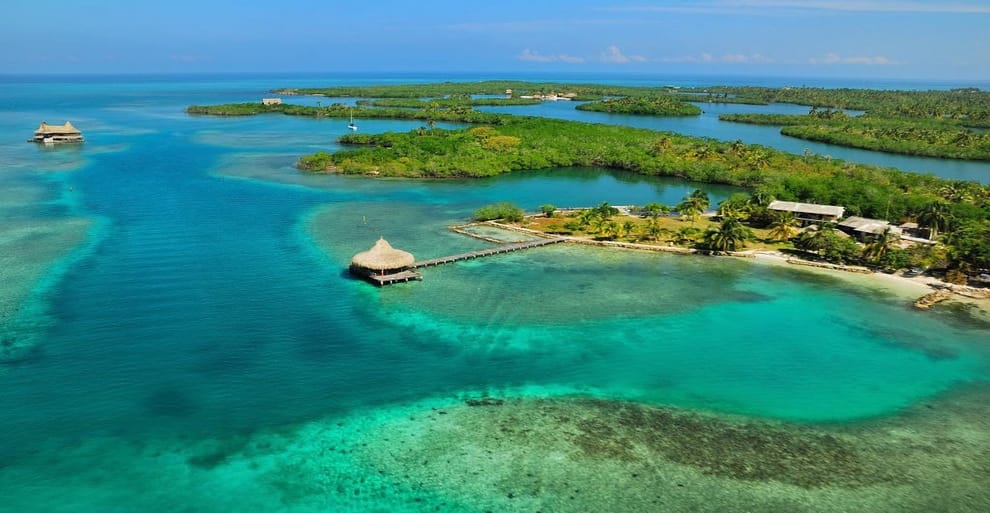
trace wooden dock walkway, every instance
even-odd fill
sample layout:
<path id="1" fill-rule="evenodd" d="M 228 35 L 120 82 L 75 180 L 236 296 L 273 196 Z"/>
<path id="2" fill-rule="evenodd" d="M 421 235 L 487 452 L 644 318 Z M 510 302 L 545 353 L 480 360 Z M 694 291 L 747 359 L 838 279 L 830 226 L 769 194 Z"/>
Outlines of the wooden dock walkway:
<path id="1" fill-rule="evenodd" d="M 412 266 L 414 268 L 420 268 L 441 265 L 459 261 L 484 257 L 517 251 L 559 243 L 564 242 L 565 238 L 555 237 L 523 242 L 506 244 L 493 248 L 429 259 L 415 262 Z"/>
<path id="2" fill-rule="evenodd" d="M 422 280 L 423 278 L 421 273 L 413 270 L 405 270 L 397 273 L 382 275 L 369 274 L 364 277 L 374 284 L 380 286 L 389 285 L 402 282 L 407 282 L 413 280 Z"/>

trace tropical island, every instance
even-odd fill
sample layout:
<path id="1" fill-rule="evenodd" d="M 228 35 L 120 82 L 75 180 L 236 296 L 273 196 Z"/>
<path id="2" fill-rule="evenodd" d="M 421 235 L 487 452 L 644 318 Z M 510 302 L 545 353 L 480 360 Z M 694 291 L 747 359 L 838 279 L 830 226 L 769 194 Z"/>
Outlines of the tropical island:
<path id="1" fill-rule="evenodd" d="M 426 99 L 414 98 L 383 98 L 367 100 L 357 100 L 356 105 L 375 107 L 423 109 L 444 107 L 448 108 L 466 106 L 519 106 L 540 104 L 542 100 L 534 98 L 504 97 L 506 98 L 492 97 L 475 98 L 468 95 L 455 94 L 440 98 L 430 98 Z"/>
<path id="2" fill-rule="evenodd" d="M 844 215 L 844 207 L 769 200 L 744 193 L 734 194 L 711 209 L 708 194 L 696 189 L 676 205 L 652 203 L 641 206 L 613 206 L 605 202 L 593 207 L 563 210 L 549 204 L 541 206 L 539 214 L 527 214 L 516 205 L 504 202 L 480 207 L 472 218 L 477 222 L 489 222 L 498 227 L 539 236 L 561 237 L 566 241 L 633 249 L 748 257 L 759 255 L 776 256 L 785 263 L 863 273 L 881 271 L 890 275 L 901 269 L 910 269 L 905 276 L 917 276 L 930 269 L 947 284 L 915 305 L 924 308 L 951 296 L 945 292 L 953 290 L 971 298 L 990 298 L 990 290 L 952 287 L 970 285 L 986 287 L 990 280 L 985 278 L 970 279 L 951 262 L 951 251 L 929 239 L 933 232 L 914 223 L 894 224 L 881 220 Z"/>
<path id="3" fill-rule="evenodd" d="M 811 106 L 809 115 L 737 114 L 719 116 L 722 121 L 782 126 L 782 135 L 837 145 L 891 153 L 940 158 L 990 160 L 990 134 L 981 130 L 990 127 L 990 93 L 974 88 L 964 88 L 945 91 L 884 91 L 864 89 L 831 89 L 804 87 L 760 87 L 718 86 L 699 88 L 620 86 L 512 81 L 485 81 L 478 82 L 323 88 L 286 88 L 275 90 L 278 94 L 335 97 L 368 97 L 377 99 L 358 101 L 365 106 L 432 109 L 489 105 L 529 105 L 542 99 L 563 97 L 592 102 L 578 105 L 576 109 L 621 114 L 664 116 L 688 116 L 700 114 L 700 109 L 692 103 L 731 103 L 761 105 L 784 103 Z M 863 111 L 863 115 L 850 115 L 846 109 Z M 506 95 L 502 98 L 486 98 L 478 96 Z"/>
<path id="4" fill-rule="evenodd" d="M 781 134 L 802 139 L 883 152 L 941 158 L 980 160 L 990 160 L 990 133 L 967 128 L 959 121 L 901 118 L 889 118 L 867 115 L 852 117 L 841 110 L 819 109 L 813 107 L 807 115 L 755 114 L 724 114 L 719 116 L 719 120 L 742 123 L 781 126 Z"/>
<path id="5" fill-rule="evenodd" d="M 480 177 L 533 169 L 581 166 L 603 167 L 655 176 L 671 176 L 697 182 L 733 185 L 748 189 L 756 204 L 768 205 L 773 199 L 843 206 L 849 214 L 898 224 L 915 223 L 928 230 L 929 236 L 944 242 L 920 259 L 926 267 L 958 272 L 957 281 L 983 274 L 990 270 L 990 187 L 973 182 L 958 181 L 841 161 L 811 154 L 799 156 L 764 147 L 627 127 L 478 112 L 463 104 L 445 107 L 435 102 L 422 109 L 357 107 L 335 104 L 324 108 L 292 105 L 231 104 L 208 107 L 193 106 L 186 109 L 191 114 L 246 115 L 269 113 L 344 118 L 352 113 L 366 118 L 423 119 L 428 125 L 407 133 L 349 134 L 339 140 L 352 148 L 334 153 L 321 152 L 299 158 L 298 167 L 306 172 L 327 172 L 387 177 L 426 178 Z M 392 97 L 457 90 L 457 94 L 474 94 L 479 84 L 393 86 Z M 379 89 L 332 88 L 322 94 L 387 92 Z M 435 128 L 436 120 L 463 123 L 474 126 L 449 130 Z M 521 83 L 498 82 L 498 88 Z M 919 259 L 900 259 L 909 264 Z"/>
<path id="6" fill-rule="evenodd" d="M 646 87 L 550 82 L 540 82 L 493 80 L 476 82 L 449 82 L 425 84 L 388 85 L 366 86 L 344 86 L 321 88 L 282 88 L 274 90 L 274 93 L 284 95 L 307 95 L 331 97 L 386 98 L 435 98 L 456 95 L 507 95 L 511 97 L 520 97 L 524 96 L 537 97 L 564 96 L 573 100 L 598 100 L 609 97 L 651 96 L 677 91 L 672 87 Z"/>
<path id="7" fill-rule="evenodd" d="M 591 111 L 618 114 L 649 115 L 654 116 L 695 116 L 701 114 L 701 109 L 672 95 L 659 95 L 655 96 L 628 97 L 609 99 L 581 104 L 576 107 L 577 110 Z"/>

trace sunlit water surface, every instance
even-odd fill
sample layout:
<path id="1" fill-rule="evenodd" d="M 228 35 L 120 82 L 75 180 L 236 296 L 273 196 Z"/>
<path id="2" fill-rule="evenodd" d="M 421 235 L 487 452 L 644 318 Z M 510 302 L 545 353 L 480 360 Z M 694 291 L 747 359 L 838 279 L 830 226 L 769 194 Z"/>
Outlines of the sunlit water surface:
<path id="1" fill-rule="evenodd" d="M 0 114 L 4 171 L 0 178 L 3 342 L 30 348 L 0 367 L 0 492 L 22 511 L 106 511 L 109 504 L 124 510 L 231 510 L 204 488 L 216 486 L 236 495 L 242 470 L 208 466 L 203 490 L 188 490 L 148 503 L 164 474 L 176 471 L 176 462 L 145 458 L 201 450 L 202 445 L 361 411 L 387 412 L 392 405 L 464 394 L 580 394 L 787 421 L 850 423 L 889 415 L 963 385 L 987 380 L 986 325 L 952 312 L 915 313 L 908 301 L 826 277 L 739 260 L 627 252 L 561 245 L 425 270 L 425 281 L 377 290 L 343 272 L 351 256 L 382 237 L 422 258 L 486 247 L 487 243 L 447 231 L 485 203 L 510 200 L 532 210 L 544 203 L 563 205 L 674 203 L 698 186 L 720 201 L 735 189 L 590 169 L 545 170 L 483 180 L 405 181 L 302 175 L 292 167 L 299 154 L 336 149 L 335 139 L 347 131 L 344 121 L 269 116 L 235 119 L 185 116 L 187 104 L 258 100 L 268 88 L 293 84 L 292 77 L 13 81 L 5 90 L 11 107 Z M 41 148 L 23 142 L 42 119 L 57 123 L 69 118 L 88 138 L 82 147 Z M 361 123 L 363 131 L 412 130 L 418 123 L 368 120 Z M 258 508 L 280 501 L 254 490 Z M 336 503 L 366 509 L 369 502 Z"/>

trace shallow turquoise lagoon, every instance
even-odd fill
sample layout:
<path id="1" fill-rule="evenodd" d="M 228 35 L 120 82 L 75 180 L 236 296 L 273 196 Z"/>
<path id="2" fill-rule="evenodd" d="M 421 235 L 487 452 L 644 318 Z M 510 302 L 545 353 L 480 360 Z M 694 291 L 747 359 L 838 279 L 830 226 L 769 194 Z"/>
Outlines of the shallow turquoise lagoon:
<path id="1" fill-rule="evenodd" d="M 580 394 L 798 422 L 850 423 L 890 415 L 963 385 L 988 380 L 987 326 L 959 311 L 914 312 L 908 301 L 820 275 L 730 259 L 625 252 L 561 245 L 425 270 L 425 281 L 379 290 L 342 272 L 350 258 L 381 236 L 423 258 L 484 247 L 485 243 L 447 231 L 481 205 L 507 199 L 523 206 L 673 203 L 700 186 L 717 202 L 735 190 L 591 169 L 550 170 L 475 181 L 402 181 L 302 175 L 292 167 L 298 154 L 334 148 L 345 123 L 276 117 L 225 119 L 185 116 L 181 108 L 192 103 L 250 100 L 285 81 L 247 79 L 85 83 L 31 82 L 12 85 L 13 110 L 0 113 L 4 169 L 0 179 L 0 242 L 5 241 L 2 301 L 4 343 L 30 343 L 32 348 L 0 367 L 0 493 L 24 510 L 52 511 L 52 504 L 30 499 L 36 489 L 65 493 L 65 511 L 99 510 L 109 504 L 155 509 L 136 496 L 157 480 L 156 472 L 127 467 L 125 447 L 186 444 L 190 447 L 311 421 L 436 397 L 489 393 Z M 22 143 L 41 120 L 71 119 L 88 137 L 84 146 L 50 150 Z M 225 508 L 191 492 L 166 504 L 195 510 Z M 67 479 L 100 460 L 114 461 L 121 474 Z M 416 122 L 363 122 L 367 131 L 414 129 Z"/>

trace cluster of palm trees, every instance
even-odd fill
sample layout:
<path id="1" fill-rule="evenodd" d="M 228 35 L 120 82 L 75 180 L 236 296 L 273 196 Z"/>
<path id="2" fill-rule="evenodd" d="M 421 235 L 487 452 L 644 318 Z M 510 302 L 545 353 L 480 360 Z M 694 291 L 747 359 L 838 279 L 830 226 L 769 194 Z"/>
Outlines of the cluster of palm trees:
<path id="1" fill-rule="evenodd" d="M 629 219 L 621 223 L 614 218 L 620 212 L 606 202 L 579 213 L 575 227 L 603 238 L 610 238 L 637 235 L 643 239 L 658 241 L 664 238 L 677 245 L 691 245 L 716 253 L 734 252 L 746 247 L 747 242 L 755 239 L 754 231 L 747 225 L 753 224 L 768 228 L 765 241 L 793 241 L 795 248 L 815 255 L 826 260 L 839 263 L 861 263 L 894 268 L 906 266 L 917 256 L 897 246 L 898 234 L 890 227 L 872 237 L 863 245 L 838 231 L 835 224 L 825 223 L 802 230 L 800 221 L 791 212 L 776 212 L 766 209 L 771 198 L 760 195 L 735 194 L 718 204 L 717 213 L 719 224 L 704 231 L 695 226 L 695 221 L 710 208 L 710 198 L 703 190 L 694 190 L 673 207 L 657 203 L 651 203 L 637 209 L 646 223 L 635 223 Z M 945 232 L 953 221 L 950 206 L 946 201 L 936 200 L 927 205 L 917 213 L 918 226 L 928 229 L 932 240 Z M 672 213 L 684 220 L 690 220 L 691 224 L 674 231 L 665 226 L 661 219 Z"/>
<path id="2" fill-rule="evenodd" d="M 754 235 L 751 229 L 745 226 L 739 218 L 734 216 L 723 217 L 719 227 L 710 229 L 705 233 L 704 240 L 705 247 L 711 251 L 718 252 L 731 252 L 745 247 L 745 242 L 752 239 Z"/>
<path id="3" fill-rule="evenodd" d="M 632 222 L 627 222 L 622 225 L 612 218 L 619 213 L 619 210 L 613 207 L 606 202 L 602 202 L 601 204 L 593 208 L 582 210 L 578 216 L 578 223 L 581 228 L 591 233 L 596 233 L 606 237 L 621 236 L 624 230 L 628 235 L 633 228 Z"/>
<path id="4" fill-rule="evenodd" d="M 675 208 L 682 218 L 691 219 L 692 223 L 697 221 L 698 217 L 706 211 L 710 205 L 710 200 L 706 192 L 696 189 L 682 200 Z"/>

